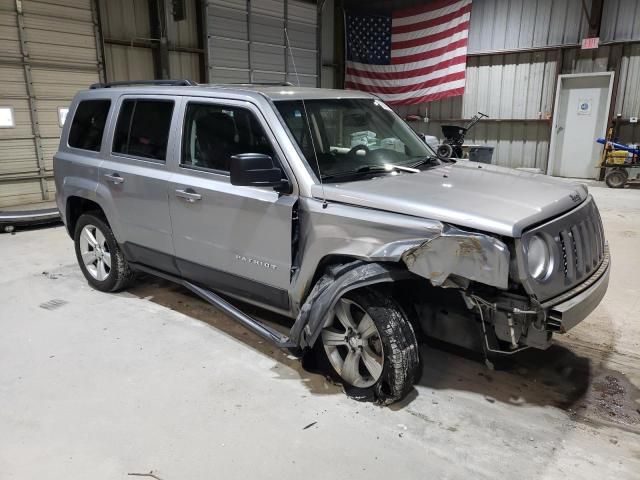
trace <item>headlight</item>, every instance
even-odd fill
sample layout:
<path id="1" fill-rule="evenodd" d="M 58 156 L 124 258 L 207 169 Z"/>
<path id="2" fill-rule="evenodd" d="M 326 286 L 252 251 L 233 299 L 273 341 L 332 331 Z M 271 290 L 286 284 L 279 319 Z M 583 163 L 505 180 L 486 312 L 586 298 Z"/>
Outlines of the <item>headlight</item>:
<path id="1" fill-rule="evenodd" d="M 529 273 L 532 277 L 538 280 L 544 279 L 548 274 L 550 263 L 550 251 L 546 241 L 540 236 L 536 235 L 529 240 L 527 252 L 527 261 Z"/>

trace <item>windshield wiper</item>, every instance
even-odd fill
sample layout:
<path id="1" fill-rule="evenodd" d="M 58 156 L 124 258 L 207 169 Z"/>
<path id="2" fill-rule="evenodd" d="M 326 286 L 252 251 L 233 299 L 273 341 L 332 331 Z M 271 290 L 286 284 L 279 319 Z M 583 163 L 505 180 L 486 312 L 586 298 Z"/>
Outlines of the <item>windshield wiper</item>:
<path id="1" fill-rule="evenodd" d="M 419 170 L 410 166 L 404 166 L 392 164 L 376 164 L 372 165 L 363 165 L 354 170 L 341 172 L 334 174 L 326 175 L 322 177 L 323 180 L 347 177 L 351 176 L 356 177 L 360 175 L 364 175 L 374 173 L 390 173 L 400 171 L 412 173 L 419 173 Z"/>
<path id="2" fill-rule="evenodd" d="M 443 160 L 435 156 L 434 156 L 428 155 L 430 156 L 421 157 L 418 161 L 413 163 L 414 164 L 409 165 L 409 167 L 415 169 L 418 167 L 426 164 L 429 163 L 431 167 L 435 167 L 441 165 L 443 162 Z"/>

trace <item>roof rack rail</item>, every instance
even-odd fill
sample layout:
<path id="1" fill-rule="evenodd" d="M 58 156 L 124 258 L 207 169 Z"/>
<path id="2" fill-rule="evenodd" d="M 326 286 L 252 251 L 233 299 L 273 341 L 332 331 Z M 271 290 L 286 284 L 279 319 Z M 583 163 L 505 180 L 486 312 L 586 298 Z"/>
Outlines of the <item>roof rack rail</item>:
<path id="1" fill-rule="evenodd" d="M 295 86 L 290 82 L 240 82 L 238 83 L 214 83 L 208 84 L 215 86 L 250 86 Z"/>
<path id="2" fill-rule="evenodd" d="M 157 86 L 194 86 L 199 85 L 195 82 L 187 79 L 181 79 L 179 80 L 136 80 L 118 81 L 102 83 L 91 84 L 90 89 L 108 88 L 114 87 L 142 85 Z"/>

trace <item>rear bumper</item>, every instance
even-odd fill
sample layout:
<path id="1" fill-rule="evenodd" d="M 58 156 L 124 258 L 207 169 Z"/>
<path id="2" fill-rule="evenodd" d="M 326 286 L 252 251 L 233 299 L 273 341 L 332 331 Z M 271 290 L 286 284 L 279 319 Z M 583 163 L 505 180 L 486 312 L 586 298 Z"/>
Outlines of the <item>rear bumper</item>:
<path id="1" fill-rule="evenodd" d="M 585 319 L 598 305 L 607 291 L 611 266 L 608 246 L 605 246 L 604 256 L 600 266 L 594 274 L 582 283 L 571 290 L 546 302 L 542 306 L 547 312 L 547 325 L 550 330 L 564 333 Z"/>

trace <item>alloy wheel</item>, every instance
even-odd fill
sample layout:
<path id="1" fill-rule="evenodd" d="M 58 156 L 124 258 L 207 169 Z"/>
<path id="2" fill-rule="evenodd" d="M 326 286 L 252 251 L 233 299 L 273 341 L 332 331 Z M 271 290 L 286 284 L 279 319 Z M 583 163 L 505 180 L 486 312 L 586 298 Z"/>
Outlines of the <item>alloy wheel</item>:
<path id="1" fill-rule="evenodd" d="M 94 225 L 88 224 L 81 230 L 80 241 L 80 251 L 82 259 L 86 269 L 93 278 L 99 281 L 103 281 L 107 279 L 111 272 L 111 253 L 105 237 L 102 231 Z"/>
<path id="2" fill-rule="evenodd" d="M 356 387 L 366 388 L 375 384 L 381 376 L 384 363 L 384 354 L 382 342 L 377 328 L 373 320 L 363 307 L 349 299 L 341 298 L 335 306 L 335 314 L 322 331 L 321 335 L 324 348 L 330 363 L 343 380 Z"/>

